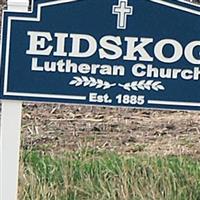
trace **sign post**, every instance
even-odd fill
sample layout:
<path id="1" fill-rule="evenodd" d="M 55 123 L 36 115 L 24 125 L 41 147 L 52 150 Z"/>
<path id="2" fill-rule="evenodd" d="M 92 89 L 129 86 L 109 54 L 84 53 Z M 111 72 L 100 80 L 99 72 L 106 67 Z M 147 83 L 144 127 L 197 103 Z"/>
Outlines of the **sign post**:
<path id="1" fill-rule="evenodd" d="M 19 157 L 20 143 L 21 123 L 22 101 L 17 101 L 1 100 L 2 107 L 1 116 L 0 149 L 0 162 L 1 166 L 0 179 L 1 180 L 0 185 L 0 200 L 13 200 L 17 199 L 18 172 L 19 166 Z M 8 10 L 16 12 L 20 11 L 21 12 L 27 12 L 28 10 L 29 0 L 8 0 L 7 5 L 8 3 Z"/>
<path id="2" fill-rule="evenodd" d="M 12 199 L 16 199 L 17 195 L 18 172 L 19 158 L 20 139 L 21 125 L 21 112 L 22 102 L 14 101 L 10 101 L 4 100 L 3 99 L 2 104 L 1 129 L 1 189 L 0 193 L 1 197 L 0 198 L 1 200 Z"/>

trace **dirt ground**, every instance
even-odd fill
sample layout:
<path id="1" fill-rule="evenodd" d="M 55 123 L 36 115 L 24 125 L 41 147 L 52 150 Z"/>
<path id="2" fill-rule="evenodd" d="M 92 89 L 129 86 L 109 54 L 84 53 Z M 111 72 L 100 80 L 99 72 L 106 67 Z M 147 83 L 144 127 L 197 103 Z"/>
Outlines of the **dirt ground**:
<path id="1" fill-rule="evenodd" d="M 46 104 L 30 104 L 24 106 L 23 115 L 23 128 L 22 130 L 23 140 L 22 144 L 23 148 L 31 148 L 52 151 L 61 151 L 76 150 L 85 147 L 100 149 L 107 149 L 123 153 L 141 153 L 166 155 L 183 154 L 199 156 L 200 154 L 200 113 L 196 112 L 155 111 L 118 108 L 101 108 L 77 106 L 56 105 Z"/>
<path id="2" fill-rule="evenodd" d="M 27 149 L 38 149 L 44 151 L 64 152 L 69 151 L 75 151 L 82 148 L 108 149 L 114 151 L 122 153 L 147 154 L 172 155 L 188 155 L 198 157 L 200 157 L 200 112 L 160 111 L 143 110 L 115 108 L 103 108 L 76 106 L 59 105 L 49 104 L 24 104 L 23 109 L 22 132 L 22 148 Z"/>

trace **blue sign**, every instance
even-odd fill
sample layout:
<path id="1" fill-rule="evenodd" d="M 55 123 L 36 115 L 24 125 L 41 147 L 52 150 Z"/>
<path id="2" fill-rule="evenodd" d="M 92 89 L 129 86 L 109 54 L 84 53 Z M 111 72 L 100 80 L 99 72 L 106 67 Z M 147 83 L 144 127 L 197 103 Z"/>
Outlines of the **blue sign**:
<path id="1" fill-rule="evenodd" d="M 60 102 L 72 104 L 82 104 L 147 108 L 200 110 L 200 7 L 184 0 L 85 0 L 61 0 L 55 1 L 35 0 L 33 10 L 27 13 L 17 13 L 5 11 L 3 17 L 1 70 L 1 90 L 0 99 L 7 99 L 33 101 Z"/>

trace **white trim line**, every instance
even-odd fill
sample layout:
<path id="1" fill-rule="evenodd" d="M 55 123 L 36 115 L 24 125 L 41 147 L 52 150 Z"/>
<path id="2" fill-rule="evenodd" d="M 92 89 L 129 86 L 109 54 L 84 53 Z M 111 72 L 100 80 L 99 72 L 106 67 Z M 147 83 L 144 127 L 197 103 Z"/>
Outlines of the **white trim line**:
<path id="1" fill-rule="evenodd" d="M 186 8 L 182 6 L 181 6 L 171 3 L 161 0 L 149 0 L 151 1 L 158 4 L 165 5 L 165 6 L 173 8 L 187 12 L 192 13 L 192 14 L 200 16 L 200 12 L 192 9 Z"/>
<path id="2" fill-rule="evenodd" d="M 3 95 L 12 96 L 18 96 L 31 97 L 46 98 L 60 99 L 73 100 L 86 100 L 87 98 L 86 96 L 82 96 L 66 95 L 60 95 L 42 94 L 26 93 L 12 92 L 8 92 Z"/>
<path id="3" fill-rule="evenodd" d="M 185 102 L 168 101 L 153 100 L 148 100 L 148 104 L 157 105 L 162 105 L 177 106 L 187 106 L 196 107 L 200 107 L 200 103 Z"/>
<path id="4" fill-rule="evenodd" d="M 200 8 L 200 4 L 196 4 L 188 1 L 182 0 L 176 0 L 179 2 L 190 5 Z"/>
<path id="5" fill-rule="evenodd" d="M 2 12 L 2 16 L 1 27 L 1 31 L 0 44 L 0 68 L 1 66 L 2 56 L 3 42 L 3 32 L 4 18 L 4 12 Z"/>

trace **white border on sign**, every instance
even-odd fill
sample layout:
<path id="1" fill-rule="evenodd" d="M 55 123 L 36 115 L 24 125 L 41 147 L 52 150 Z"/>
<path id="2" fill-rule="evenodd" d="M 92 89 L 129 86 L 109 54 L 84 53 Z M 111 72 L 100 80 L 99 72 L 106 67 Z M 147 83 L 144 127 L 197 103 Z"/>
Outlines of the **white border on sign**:
<path id="1" fill-rule="evenodd" d="M 188 12 L 193 14 L 198 15 L 200 16 L 200 12 L 189 8 L 186 8 L 182 6 L 171 3 L 161 0 L 149 0 L 155 3 L 157 3 L 165 6 L 170 7 L 183 11 Z M 184 3 L 186 3 L 185 1 Z"/>
<path id="2" fill-rule="evenodd" d="M 189 1 L 183 0 L 176 0 L 179 2 L 190 5 L 197 7 L 199 7 L 200 9 L 200 5 Z"/>
<path id="3" fill-rule="evenodd" d="M 169 101 L 152 100 L 148 100 L 148 104 L 156 105 L 160 105 L 175 106 L 191 106 L 200 107 L 200 103 L 196 102 L 198 103 L 184 102 Z"/>
<path id="4" fill-rule="evenodd" d="M 8 80 L 9 62 L 10 39 L 11 33 L 11 24 L 13 20 L 18 21 L 32 21 L 39 22 L 41 19 L 41 11 L 42 7 L 51 6 L 53 5 L 71 2 L 77 1 L 75 0 L 65 0 L 60 1 L 52 2 L 40 4 L 38 6 L 37 18 L 21 17 L 8 17 L 7 35 L 6 52 L 5 68 L 4 81 L 4 95 L 11 96 L 24 96 L 35 97 L 52 98 L 59 99 L 78 100 L 86 100 L 87 97 L 85 96 L 64 95 L 43 94 L 39 94 L 35 93 L 36 94 L 31 93 L 27 93 L 9 92 L 8 89 Z"/>
<path id="5" fill-rule="evenodd" d="M 3 94 L 9 96 L 17 96 L 45 98 L 73 100 L 80 100 L 84 101 L 88 98 L 85 96 L 62 95 L 45 94 L 29 93 L 9 92 L 8 89 L 8 81 L 9 61 L 10 40 L 11 30 L 11 25 L 12 21 L 32 21 L 39 22 L 41 19 L 41 11 L 43 7 L 51 6 L 59 4 L 74 2 L 78 1 L 76 0 L 60 0 L 56 1 L 38 4 L 37 12 L 37 16 L 36 18 L 22 17 L 8 17 L 7 37 L 6 50 L 5 70 L 4 79 L 4 85 Z M 200 103 L 185 102 L 171 101 L 150 100 L 148 100 L 148 104 L 157 105 L 166 105 L 185 106 L 189 106 L 200 107 Z M 165 6 L 174 8 L 182 11 L 191 13 L 200 16 L 200 12 L 192 9 L 186 8 L 182 6 L 171 3 L 161 0 L 148 0 L 154 3 L 160 4 Z M 179 2 L 183 2 L 182 0 L 178 0 Z M 200 6 L 195 5 L 195 6 L 200 7 Z"/>

